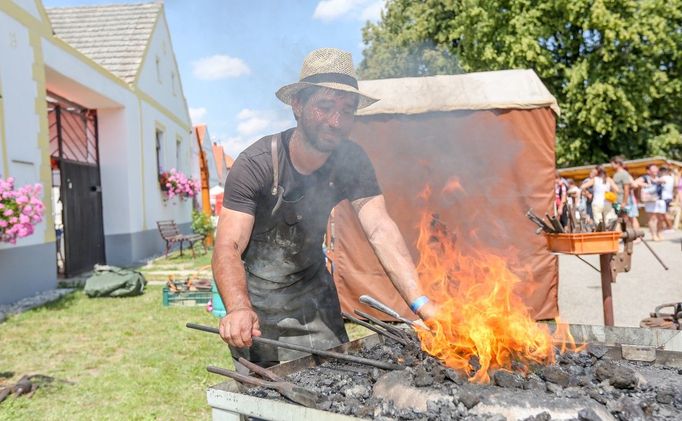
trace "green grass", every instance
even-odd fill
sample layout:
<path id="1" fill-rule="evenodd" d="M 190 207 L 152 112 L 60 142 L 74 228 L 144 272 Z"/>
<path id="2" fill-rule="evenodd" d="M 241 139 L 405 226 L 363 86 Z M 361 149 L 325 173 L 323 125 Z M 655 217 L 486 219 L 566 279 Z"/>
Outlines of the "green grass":
<path id="1" fill-rule="evenodd" d="M 161 304 L 161 287 L 152 286 L 140 297 L 113 299 L 108 298 L 90 299 L 79 291 L 51 305 L 12 317 L 0 326 L 0 372 L 14 372 L 13 382 L 24 374 L 43 374 L 74 383 L 47 386 L 39 389 L 31 399 L 10 397 L 0 405 L 0 419 L 72 420 L 81 419 L 120 419 L 133 420 L 156 419 L 208 419 L 210 412 L 205 397 L 206 388 L 221 381 L 221 377 L 205 372 L 207 364 L 232 368 L 228 348 L 215 335 L 189 330 L 183 326 L 189 321 L 217 326 L 217 320 L 201 307 L 180 307 L 164 308 Z"/>
<path id="2" fill-rule="evenodd" d="M 89 299 L 82 291 L 78 291 L 52 304 L 12 317 L 0 326 L 0 372 L 13 372 L 10 383 L 25 374 L 43 374 L 73 383 L 53 384 L 39 389 L 31 399 L 10 397 L 0 405 L 0 420 L 154 420 L 209 419 L 210 411 L 204 394 L 208 387 L 224 380 L 218 376 L 206 372 L 205 367 L 209 365 L 232 368 L 229 350 L 216 335 L 189 330 L 183 326 L 189 321 L 216 326 L 218 321 L 201 307 L 162 307 L 161 302 L 162 286 L 150 286 L 142 296 L 116 299 L 109 298 Z M 360 326 L 347 325 L 349 336 L 353 339 L 372 333 Z"/>
<path id="3" fill-rule="evenodd" d="M 191 252 L 185 250 L 182 257 L 179 255 L 179 251 L 175 251 L 169 254 L 168 258 L 162 256 L 137 269 L 143 273 L 148 280 L 167 280 L 167 276 L 170 274 L 178 275 L 177 272 L 193 272 L 200 271 L 210 273 L 212 268 L 210 268 L 213 249 L 209 247 L 207 253 L 203 253 L 203 248 L 195 246 L 196 258 L 192 258 Z M 183 276 L 175 276 L 177 280 L 182 280 Z"/>

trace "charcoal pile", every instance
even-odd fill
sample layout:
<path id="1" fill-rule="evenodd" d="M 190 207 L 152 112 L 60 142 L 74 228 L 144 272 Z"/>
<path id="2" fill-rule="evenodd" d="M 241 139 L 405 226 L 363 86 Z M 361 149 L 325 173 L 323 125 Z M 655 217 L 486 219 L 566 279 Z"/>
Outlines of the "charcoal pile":
<path id="1" fill-rule="evenodd" d="M 496 420 L 513 419 L 535 421 L 557 419 L 593 421 L 600 420 L 682 420 L 682 370 L 645 363 L 610 360 L 602 346 L 591 346 L 580 352 L 557 355 L 555 364 L 532 366 L 526 372 L 501 370 L 491 373 L 491 384 L 471 384 L 465 375 L 445 367 L 432 357 L 409 345 L 383 343 L 362 351 L 358 355 L 380 361 L 388 361 L 405 366 L 405 370 L 389 371 L 337 361 L 328 361 L 314 368 L 305 369 L 288 376 L 288 380 L 320 395 L 319 409 L 365 419 L 390 420 Z M 248 390 L 248 394 L 263 398 L 285 400 L 277 392 L 256 387 Z"/>

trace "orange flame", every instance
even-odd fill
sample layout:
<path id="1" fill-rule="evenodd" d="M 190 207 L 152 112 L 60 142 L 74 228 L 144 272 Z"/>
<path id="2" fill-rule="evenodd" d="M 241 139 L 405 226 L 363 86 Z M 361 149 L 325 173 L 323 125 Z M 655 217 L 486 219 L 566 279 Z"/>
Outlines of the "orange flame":
<path id="1" fill-rule="evenodd" d="M 420 256 L 417 269 L 424 290 L 439 306 L 439 314 L 428 322 L 433 331 L 419 330 L 423 350 L 441 360 L 448 366 L 466 373 L 471 382 L 486 383 L 490 381 L 489 369 L 502 369 L 516 369 L 527 370 L 528 365 L 533 363 L 546 364 L 554 362 L 553 339 L 548 328 L 535 323 L 522 300 L 513 290 L 521 281 L 508 267 L 508 259 L 487 251 L 480 247 L 466 247 L 466 254 L 462 247 L 455 247 L 457 239 L 439 218 L 438 214 L 424 212 L 421 217 L 417 245 Z M 556 337 L 563 343 L 562 352 L 566 350 L 565 337 L 572 339 L 566 325 L 559 325 Z M 420 194 L 420 199 L 428 201 L 431 189 L 427 188 Z M 476 236 L 473 232 L 466 237 L 469 241 Z M 475 358 L 481 368 L 475 367 Z"/>

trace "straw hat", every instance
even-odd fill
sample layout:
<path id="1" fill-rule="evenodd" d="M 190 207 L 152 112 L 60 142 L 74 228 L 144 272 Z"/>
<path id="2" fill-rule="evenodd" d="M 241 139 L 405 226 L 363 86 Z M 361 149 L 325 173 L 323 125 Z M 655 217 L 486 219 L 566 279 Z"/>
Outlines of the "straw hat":
<path id="1" fill-rule="evenodd" d="M 290 106 L 293 98 L 300 90 L 310 86 L 318 86 L 353 93 L 359 95 L 359 109 L 369 106 L 378 100 L 359 92 L 357 79 L 353 65 L 351 53 L 333 48 L 322 48 L 313 51 L 305 58 L 301 69 L 299 82 L 284 86 L 276 92 L 276 97 Z"/>

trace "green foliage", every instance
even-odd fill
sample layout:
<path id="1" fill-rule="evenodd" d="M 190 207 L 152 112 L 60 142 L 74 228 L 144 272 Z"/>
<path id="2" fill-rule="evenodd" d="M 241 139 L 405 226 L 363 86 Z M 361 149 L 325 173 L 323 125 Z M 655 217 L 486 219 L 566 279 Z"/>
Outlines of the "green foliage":
<path id="1" fill-rule="evenodd" d="M 207 236 L 213 233 L 214 227 L 210 217 L 204 213 L 196 210 L 192 210 L 192 223 L 191 227 L 194 232 L 202 235 Z"/>
<path id="2" fill-rule="evenodd" d="M 427 45 L 458 58 L 458 64 L 465 72 L 523 68 L 534 69 L 558 101 L 562 110 L 557 129 L 557 159 L 559 165 L 573 165 L 605 161 L 610 155 L 623 154 L 631 158 L 660 154 L 676 159 L 682 159 L 679 134 L 682 130 L 682 119 L 679 112 L 682 106 L 682 0 L 559 0 L 548 2 L 529 0 L 389 0 L 380 23 L 367 25 L 362 32 L 367 46 L 360 69 L 361 74 L 376 77 L 391 77 L 404 70 L 405 64 L 393 65 L 391 61 L 402 57 L 393 53 L 398 48 L 412 52 L 418 46 Z M 441 74 L 443 68 L 423 58 L 422 74 Z"/>
<path id="3" fill-rule="evenodd" d="M 446 46 L 439 45 L 432 39 L 420 36 L 422 33 L 413 26 L 409 29 L 405 29 L 407 25 L 415 25 L 419 20 L 419 16 L 413 16 L 415 12 L 422 11 L 417 2 L 403 1 L 395 1 L 388 4 L 381 23 L 375 24 L 368 22 L 363 31 L 363 41 L 367 47 L 363 53 L 364 59 L 360 65 L 358 72 L 361 78 L 367 79 L 444 74 L 453 74 L 462 72 L 455 57 Z"/>

